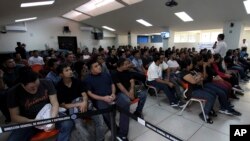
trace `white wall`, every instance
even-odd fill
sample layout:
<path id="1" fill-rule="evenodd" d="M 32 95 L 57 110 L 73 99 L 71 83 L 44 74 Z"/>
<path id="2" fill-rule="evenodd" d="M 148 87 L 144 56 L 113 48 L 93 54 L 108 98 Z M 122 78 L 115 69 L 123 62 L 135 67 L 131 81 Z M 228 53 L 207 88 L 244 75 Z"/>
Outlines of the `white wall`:
<path id="1" fill-rule="evenodd" d="M 86 46 L 89 47 L 90 51 L 93 47 L 99 47 L 101 44 L 105 49 L 107 46 L 111 46 L 115 44 L 115 35 L 112 35 L 112 33 L 104 33 L 104 37 L 105 36 L 103 40 L 94 40 L 90 31 L 82 31 L 80 30 L 80 26 L 84 26 L 80 24 L 80 23 L 68 20 L 59 17 L 53 18 L 52 18 L 44 20 L 40 20 L 29 22 L 27 23 L 27 27 L 28 31 L 26 32 L 8 32 L 5 34 L 0 34 L 0 44 L 1 42 L 0 52 L 12 52 L 15 50 L 16 44 L 19 41 L 26 44 L 27 46 L 26 50 L 44 50 L 45 48 L 45 44 L 46 44 L 51 48 L 58 49 L 58 45 L 57 36 L 75 36 L 77 37 L 78 47 L 82 48 Z M 63 26 L 69 26 L 71 33 L 63 34 Z"/>
<path id="2" fill-rule="evenodd" d="M 128 35 L 118 35 L 117 38 L 118 42 L 118 46 L 121 45 L 128 45 Z"/>

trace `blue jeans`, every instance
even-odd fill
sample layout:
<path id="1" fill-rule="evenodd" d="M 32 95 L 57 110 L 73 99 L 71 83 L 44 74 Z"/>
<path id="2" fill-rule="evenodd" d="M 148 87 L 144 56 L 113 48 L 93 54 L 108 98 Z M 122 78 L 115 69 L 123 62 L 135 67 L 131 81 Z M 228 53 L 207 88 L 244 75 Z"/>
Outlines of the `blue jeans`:
<path id="1" fill-rule="evenodd" d="M 95 132 L 96 140 L 94 141 L 104 141 L 105 137 L 105 130 L 106 128 L 103 117 L 100 115 L 94 115 L 96 116 L 92 116 L 91 119 L 94 121 L 96 129 Z"/>
<path id="2" fill-rule="evenodd" d="M 120 114 L 119 125 L 120 129 L 118 133 L 119 135 L 127 137 L 129 128 L 129 117 L 125 114 L 121 112 Z M 124 94 L 120 93 L 116 95 L 118 96 L 117 97 L 116 104 L 124 109 L 124 110 L 129 111 L 130 109 L 130 99 Z M 97 109 L 105 109 L 110 107 L 110 104 L 107 103 L 103 101 L 96 101 L 95 100 L 94 105 Z M 110 113 L 104 113 L 103 116 L 104 120 L 107 125 L 110 130 L 111 128 Z"/>
<path id="3" fill-rule="evenodd" d="M 205 106 L 204 107 L 204 111 L 207 116 L 211 110 L 212 109 L 216 99 L 216 97 L 208 92 L 202 89 L 197 89 L 199 90 L 194 90 L 192 93 L 192 97 L 195 98 L 203 99 L 206 100 Z"/>
<path id="4" fill-rule="evenodd" d="M 120 112 L 120 116 L 119 123 L 120 131 L 119 129 L 118 135 L 127 137 L 126 136 L 128 135 L 129 125 L 129 117 L 125 114 L 122 112 Z M 130 105 L 131 101 L 128 96 L 122 93 L 118 93 L 117 96 L 116 102 L 117 106 L 121 107 L 122 108 L 127 111 L 131 110 L 130 109 Z M 146 99 L 147 95 L 145 91 L 142 91 L 137 94 L 139 99 L 140 99 L 136 110 L 139 112 L 142 112 L 142 110 L 146 101 Z M 97 109 L 105 109 L 111 106 L 107 103 L 103 101 L 96 101 L 95 100 L 94 105 Z M 111 128 L 110 116 L 109 113 L 105 113 L 104 115 L 103 113 L 104 120 L 107 125 L 110 130 Z"/>
<path id="5" fill-rule="evenodd" d="M 25 141 L 29 141 L 32 137 L 34 135 L 40 131 L 41 131 L 34 127 L 29 127 L 27 128 L 26 128 L 15 130 L 12 132 L 8 139 L 8 141 L 20 141 L 18 140 Z M 56 124 L 56 128 L 59 129 L 59 133 L 57 137 L 57 141 L 69 141 L 71 133 L 72 130 L 74 126 L 74 122 L 71 120 L 67 120 L 65 121 L 57 122 Z"/>
<path id="6" fill-rule="evenodd" d="M 159 92 L 159 90 L 163 90 L 167 97 L 168 97 L 170 104 L 173 103 L 177 103 L 178 101 L 176 97 L 175 96 L 175 90 L 172 88 L 170 88 L 165 84 L 157 82 L 155 80 L 153 81 L 148 81 L 148 84 L 154 86 Z"/>
<path id="7" fill-rule="evenodd" d="M 244 71 L 244 70 L 245 69 L 240 66 L 235 66 L 237 65 L 233 66 L 229 69 L 236 70 L 239 72 L 241 79 L 247 78 L 246 77 L 246 75 Z"/>
<path id="8" fill-rule="evenodd" d="M 212 83 L 208 83 L 204 84 L 204 89 L 207 91 L 212 91 L 215 93 L 209 92 L 209 93 L 214 95 L 216 97 L 217 94 L 218 98 L 218 99 L 221 106 L 221 109 L 228 109 L 229 107 L 228 97 L 227 94 L 223 89 L 224 88 L 221 88 L 218 86 Z"/>
<path id="9" fill-rule="evenodd" d="M 145 104 L 147 97 L 147 93 L 144 89 L 143 91 L 141 91 L 137 93 L 137 97 L 139 98 L 138 107 L 137 105 L 136 111 L 141 113 Z"/>
<path id="10" fill-rule="evenodd" d="M 119 135 L 127 137 L 126 136 L 128 135 L 129 125 L 129 117 L 125 114 L 121 112 L 120 114 L 119 125 L 120 129 L 118 133 Z M 120 93 L 116 95 L 118 96 L 117 97 L 116 104 L 124 109 L 124 110 L 129 111 L 130 109 L 130 99 L 127 99 L 127 98 L 124 94 Z M 107 103 L 103 101 L 96 101 L 95 100 L 94 105 L 97 109 L 105 109 L 110 107 L 110 104 Z M 110 130 L 111 128 L 110 113 L 104 113 L 103 116 L 104 120 L 107 125 Z"/>

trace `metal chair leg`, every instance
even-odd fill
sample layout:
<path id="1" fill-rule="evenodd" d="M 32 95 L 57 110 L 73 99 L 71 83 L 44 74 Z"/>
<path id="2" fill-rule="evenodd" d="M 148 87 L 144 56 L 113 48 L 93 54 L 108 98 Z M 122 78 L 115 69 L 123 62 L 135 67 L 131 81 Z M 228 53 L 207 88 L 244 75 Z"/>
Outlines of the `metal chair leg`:
<path id="1" fill-rule="evenodd" d="M 188 100 L 185 105 L 182 109 L 179 114 L 180 116 L 184 113 L 183 112 L 189 104 L 191 101 L 192 100 Z"/>
<path id="2" fill-rule="evenodd" d="M 207 119 L 204 111 L 204 107 L 202 102 L 200 101 L 199 101 L 202 111 L 204 118 L 204 119 L 207 124 Z"/>

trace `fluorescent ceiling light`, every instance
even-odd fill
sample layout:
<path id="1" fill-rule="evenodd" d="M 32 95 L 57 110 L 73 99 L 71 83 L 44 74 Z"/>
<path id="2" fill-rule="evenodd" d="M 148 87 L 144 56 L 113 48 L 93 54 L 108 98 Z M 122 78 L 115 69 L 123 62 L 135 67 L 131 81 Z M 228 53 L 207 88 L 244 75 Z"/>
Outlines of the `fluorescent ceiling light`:
<path id="1" fill-rule="evenodd" d="M 121 0 L 124 2 L 128 4 L 129 5 L 131 5 L 142 1 L 144 0 Z"/>
<path id="2" fill-rule="evenodd" d="M 85 13 L 89 15 L 94 16 L 100 15 L 114 10 L 124 7 L 124 5 L 114 0 L 93 0 L 75 9 L 78 11 Z"/>
<path id="3" fill-rule="evenodd" d="M 22 2 L 21 7 L 32 7 L 39 6 L 50 5 L 54 3 L 56 1 L 53 0 L 49 0 L 51 1 L 43 1 L 37 2 L 23 3 Z"/>
<path id="4" fill-rule="evenodd" d="M 137 21 L 137 22 L 147 27 L 152 26 L 152 24 L 151 24 L 146 21 L 142 19 L 139 19 L 135 21 Z"/>
<path id="5" fill-rule="evenodd" d="M 33 20 L 37 19 L 37 17 L 30 17 L 32 18 L 28 18 L 15 20 L 15 22 L 20 22 Z"/>
<path id="6" fill-rule="evenodd" d="M 249 13 L 250 15 L 250 0 L 247 0 L 243 2 L 246 10 L 248 15 Z"/>
<path id="7" fill-rule="evenodd" d="M 107 26 L 102 26 L 102 28 L 112 31 L 114 31 L 116 30 Z"/>
<path id="8" fill-rule="evenodd" d="M 174 14 L 182 20 L 182 21 L 186 22 L 193 21 L 193 19 L 185 12 L 179 12 Z"/>
<path id="9" fill-rule="evenodd" d="M 90 17 L 86 15 L 76 11 L 73 10 L 63 15 L 64 19 L 65 18 L 71 19 L 76 21 L 80 21 L 90 18 Z"/>
<path id="10" fill-rule="evenodd" d="M 92 0 L 88 2 L 87 3 L 82 5 L 83 6 L 81 6 L 76 9 L 82 12 L 86 13 L 93 10 L 106 5 L 111 3 L 115 1 L 116 0 Z"/>

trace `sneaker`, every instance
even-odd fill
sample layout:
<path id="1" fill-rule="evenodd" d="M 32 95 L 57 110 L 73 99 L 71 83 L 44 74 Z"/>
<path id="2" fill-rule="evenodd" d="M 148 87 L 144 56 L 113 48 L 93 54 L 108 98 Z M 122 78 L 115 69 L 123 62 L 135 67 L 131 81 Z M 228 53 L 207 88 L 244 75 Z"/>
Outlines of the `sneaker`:
<path id="1" fill-rule="evenodd" d="M 227 110 L 225 109 L 221 109 L 220 108 L 219 113 L 224 114 L 232 116 L 230 115 L 234 115 Z"/>
<path id="2" fill-rule="evenodd" d="M 235 89 L 236 88 L 240 90 L 244 91 L 239 85 L 235 85 Z"/>
<path id="3" fill-rule="evenodd" d="M 118 136 L 116 137 L 117 141 L 129 141 L 127 138 L 127 137 Z"/>
<path id="4" fill-rule="evenodd" d="M 217 117 L 217 116 L 216 112 L 212 109 L 209 113 L 209 116 Z"/>
<path id="5" fill-rule="evenodd" d="M 170 106 L 174 108 L 177 107 L 178 107 L 179 104 L 174 102 L 171 102 Z"/>
<path id="6" fill-rule="evenodd" d="M 239 116 L 243 115 L 239 112 L 233 109 L 229 109 L 231 110 L 228 110 L 228 112 L 235 116 Z"/>
<path id="7" fill-rule="evenodd" d="M 144 118 L 142 112 L 135 111 L 133 114 L 137 117 L 141 118 L 142 120 Z"/>
<path id="8" fill-rule="evenodd" d="M 208 117 L 210 116 L 205 115 L 206 117 L 207 123 L 212 124 L 213 124 L 213 120 L 210 118 Z M 204 113 L 200 113 L 199 116 L 204 122 L 205 120 L 203 114 Z"/>
<path id="9" fill-rule="evenodd" d="M 234 87 L 231 88 L 236 92 L 244 92 L 244 90 L 238 88 L 234 86 Z"/>
<path id="10" fill-rule="evenodd" d="M 155 91 L 153 89 L 149 89 L 148 92 L 150 96 L 156 96 Z"/>
<path id="11" fill-rule="evenodd" d="M 178 102 L 178 107 L 181 108 L 182 108 L 187 104 L 185 102 L 181 101 Z"/>

